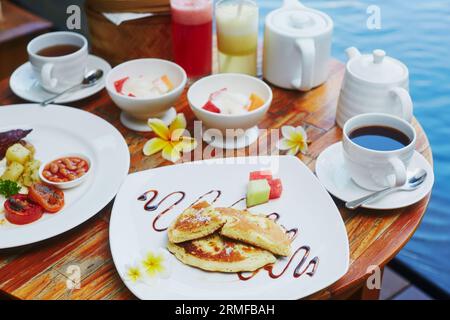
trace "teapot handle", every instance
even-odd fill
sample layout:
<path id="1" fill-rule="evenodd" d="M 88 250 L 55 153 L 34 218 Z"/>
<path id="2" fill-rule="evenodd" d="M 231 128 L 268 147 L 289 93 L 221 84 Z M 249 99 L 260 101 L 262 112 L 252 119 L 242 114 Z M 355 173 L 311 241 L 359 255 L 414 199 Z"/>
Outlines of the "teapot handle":
<path id="1" fill-rule="evenodd" d="M 282 8 L 305 8 L 305 6 L 298 0 L 284 0 Z"/>
<path id="2" fill-rule="evenodd" d="M 312 86 L 314 70 L 316 52 L 315 47 L 314 40 L 310 39 L 297 39 L 296 44 L 302 55 L 302 60 L 301 64 L 302 71 L 301 78 L 294 79 L 292 82 L 292 85 L 299 90 L 303 91 L 307 91 L 311 90 Z"/>
<path id="3" fill-rule="evenodd" d="M 391 94 L 398 98 L 400 101 L 402 116 L 405 120 L 409 122 L 412 120 L 413 114 L 413 105 L 412 100 L 408 91 L 405 89 L 401 87 L 396 87 L 390 90 Z"/>

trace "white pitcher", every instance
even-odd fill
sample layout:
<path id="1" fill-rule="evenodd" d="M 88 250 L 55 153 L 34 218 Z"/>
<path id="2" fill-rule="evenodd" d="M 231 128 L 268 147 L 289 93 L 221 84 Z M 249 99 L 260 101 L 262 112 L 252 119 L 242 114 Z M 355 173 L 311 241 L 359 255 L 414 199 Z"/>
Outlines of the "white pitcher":
<path id="1" fill-rule="evenodd" d="M 296 0 L 284 0 L 283 6 L 269 13 L 265 20 L 263 67 L 263 77 L 272 84 L 287 89 L 294 89 L 306 91 L 323 83 L 327 80 L 329 72 L 329 63 L 331 52 L 333 22 L 329 16 L 324 13 L 304 6 Z"/>
<path id="2" fill-rule="evenodd" d="M 351 47 L 345 50 L 349 60 L 346 65 L 346 70 L 338 102 L 336 118 L 337 123 L 341 128 L 347 120 L 356 115 L 364 113 L 386 113 L 400 117 L 410 122 L 413 115 L 413 104 L 408 90 L 409 84 L 409 73 L 407 67 L 399 61 L 393 58 L 387 56 L 383 50 L 374 50 L 372 54 L 366 54 L 362 55 L 356 48 Z"/>

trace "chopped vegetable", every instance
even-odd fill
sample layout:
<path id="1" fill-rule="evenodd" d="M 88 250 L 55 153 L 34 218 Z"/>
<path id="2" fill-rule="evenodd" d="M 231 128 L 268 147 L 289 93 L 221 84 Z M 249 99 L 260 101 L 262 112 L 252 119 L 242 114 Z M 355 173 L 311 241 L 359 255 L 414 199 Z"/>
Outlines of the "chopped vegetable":
<path id="1" fill-rule="evenodd" d="M 41 163 L 39 160 L 31 160 L 26 163 L 24 167 L 24 170 L 20 178 L 19 177 L 19 182 L 23 185 L 27 187 L 31 186 L 32 184 L 40 181 L 39 174 L 39 170 Z"/>
<path id="2" fill-rule="evenodd" d="M 24 169 L 25 169 L 23 165 L 17 162 L 11 162 L 8 166 L 1 178 L 1 179 L 6 180 L 17 181 L 24 171 Z"/>
<path id="3" fill-rule="evenodd" d="M 10 130 L 5 132 L 1 132 L 0 135 L 0 159 L 2 159 L 5 155 L 8 148 L 26 137 L 32 130 L 33 129 L 27 130 L 17 129 L 15 130 Z"/>
<path id="4" fill-rule="evenodd" d="M 0 180 L 0 194 L 7 198 L 18 193 L 20 193 L 19 192 L 21 188 L 19 184 L 13 181 L 9 180 Z"/>
<path id="5" fill-rule="evenodd" d="M 267 180 L 265 179 L 261 179 L 259 180 L 255 180 L 249 181 L 247 188 L 247 197 L 246 199 L 247 207 L 250 207 L 268 202 L 269 200 L 270 190 L 270 186 Z"/>
<path id="6" fill-rule="evenodd" d="M 6 152 L 6 158 L 9 163 L 13 162 L 17 162 L 21 164 L 24 164 L 30 159 L 31 151 L 29 150 L 21 144 L 20 143 L 16 143 L 8 148 Z"/>

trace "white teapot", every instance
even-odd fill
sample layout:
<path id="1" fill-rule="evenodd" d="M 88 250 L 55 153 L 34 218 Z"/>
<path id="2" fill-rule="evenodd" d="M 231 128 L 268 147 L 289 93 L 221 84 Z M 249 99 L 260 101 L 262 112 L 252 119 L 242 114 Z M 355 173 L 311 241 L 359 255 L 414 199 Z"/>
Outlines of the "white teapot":
<path id="1" fill-rule="evenodd" d="M 287 89 L 295 89 L 303 91 L 307 91 L 325 82 L 328 78 L 333 26 L 333 22 L 329 16 L 322 12 L 304 6 L 296 0 L 284 0 L 283 6 L 269 13 L 265 20 L 263 67 L 263 77 L 272 84 Z"/>
<path id="2" fill-rule="evenodd" d="M 346 65 L 346 70 L 338 102 L 336 118 L 337 123 L 341 128 L 347 120 L 356 115 L 364 113 L 370 113 L 374 112 L 391 114 L 402 118 L 409 122 L 411 121 L 413 114 L 413 104 L 408 90 L 409 82 L 409 73 L 407 67 L 401 62 L 393 58 L 387 56 L 383 50 L 374 50 L 372 54 L 366 54 L 362 55 L 356 48 L 350 47 L 345 51 L 349 59 Z"/>

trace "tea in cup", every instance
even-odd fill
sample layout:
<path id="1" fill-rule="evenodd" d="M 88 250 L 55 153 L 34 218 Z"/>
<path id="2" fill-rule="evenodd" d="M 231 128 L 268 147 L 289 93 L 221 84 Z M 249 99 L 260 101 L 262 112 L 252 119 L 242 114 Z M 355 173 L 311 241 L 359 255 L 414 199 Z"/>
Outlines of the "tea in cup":
<path id="1" fill-rule="evenodd" d="M 395 116 L 378 113 L 368 113 L 353 117 L 346 122 L 343 129 L 343 149 L 345 164 L 353 181 L 360 186 L 366 189 L 373 190 L 379 190 L 386 187 L 393 186 L 400 186 L 405 184 L 407 179 L 407 168 L 414 153 L 416 141 L 416 133 L 414 128 L 406 121 Z"/>
<path id="2" fill-rule="evenodd" d="M 33 70 L 41 85 L 45 90 L 56 93 L 62 92 L 72 86 L 81 83 L 86 72 L 88 53 L 88 43 L 85 37 L 79 34 L 72 32 L 51 32 L 39 36 L 30 41 L 27 47 L 30 62 Z"/>

